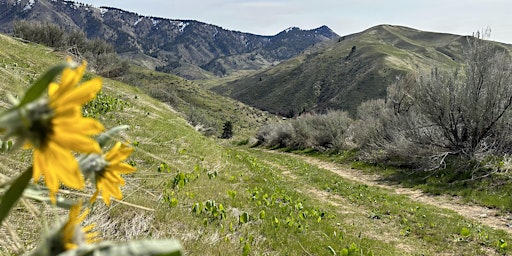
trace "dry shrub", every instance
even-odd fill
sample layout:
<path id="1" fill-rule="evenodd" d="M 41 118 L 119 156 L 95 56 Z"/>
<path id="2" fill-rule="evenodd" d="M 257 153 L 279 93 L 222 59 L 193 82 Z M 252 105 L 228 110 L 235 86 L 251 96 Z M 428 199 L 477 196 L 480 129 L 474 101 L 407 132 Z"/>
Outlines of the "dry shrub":
<path id="1" fill-rule="evenodd" d="M 290 144 L 289 140 L 293 137 L 294 130 L 291 123 L 287 122 L 281 122 L 277 123 L 274 123 L 263 126 L 258 132 L 256 136 L 259 145 L 271 147 L 286 147 Z"/>
<path id="2" fill-rule="evenodd" d="M 268 125 L 261 128 L 257 134 L 258 144 L 270 147 L 275 147 L 295 149 L 307 149 L 311 148 L 320 151 L 339 151 L 346 148 L 346 136 L 348 129 L 352 122 L 352 120 L 345 111 L 329 111 L 325 114 L 306 114 L 294 119 Z"/>

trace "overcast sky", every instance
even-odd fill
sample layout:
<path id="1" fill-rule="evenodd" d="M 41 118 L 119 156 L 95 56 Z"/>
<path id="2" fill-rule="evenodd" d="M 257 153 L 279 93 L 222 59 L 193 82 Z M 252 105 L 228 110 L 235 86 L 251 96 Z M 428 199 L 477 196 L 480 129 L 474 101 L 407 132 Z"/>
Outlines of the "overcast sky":
<path id="1" fill-rule="evenodd" d="M 386 1 L 372 0 L 180 0 L 74 0 L 79 2 L 88 3 L 96 7 L 105 6 L 114 7 L 144 15 L 175 19 L 187 19 L 196 20 L 220 26 L 226 29 L 239 31 L 262 35 L 274 35 L 289 27 L 295 26 L 304 29 L 312 29 L 325 24 L 341 36 L 362 31 L 375 25 L 384 24 L 401 25 L 427 31 L 442 32 L 463 35 L 470 35 L 475 31 L 491 27 L 491 40 L 508 43 L 512 43 L 512 0 L 463 0 L 459 1 L 443 0 L 390 0 Z"/>

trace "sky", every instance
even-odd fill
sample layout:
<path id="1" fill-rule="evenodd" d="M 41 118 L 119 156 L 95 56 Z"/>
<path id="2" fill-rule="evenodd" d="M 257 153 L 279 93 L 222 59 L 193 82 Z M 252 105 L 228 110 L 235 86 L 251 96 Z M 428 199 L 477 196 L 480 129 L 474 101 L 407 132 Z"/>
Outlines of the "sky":
<path id="1" fill-rule="evenodd" d="M 302 29 L 313 29 L 323 25 L 327 25 L 340 36 L 360 32 L 373 26 L 383 24 L 400 25 L 426 31 L 449 33 L 461 35 L 469 35 L 478 30 L 491 29 L 491 40 L 512 44 L 512 1 L 508 0 L 392 0 L 383 1 L 375 0 L 179 0 L 74 0 L 79 2 L 91 4 L 96 7 L 105 6 L 114 7 L 143 15 L 174 19 L 195 20 L 219 26 L 229 30 L 233 30 L 262 35 L 274 35 L 289 27 L 298 27 Z"/>

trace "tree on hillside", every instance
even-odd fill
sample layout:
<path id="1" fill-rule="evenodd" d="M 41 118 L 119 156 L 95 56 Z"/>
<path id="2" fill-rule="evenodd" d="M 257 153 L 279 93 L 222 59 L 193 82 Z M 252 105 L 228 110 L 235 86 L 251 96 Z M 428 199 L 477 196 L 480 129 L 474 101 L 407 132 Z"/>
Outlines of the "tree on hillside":
<path id="1" fill-rule="evenodd" d="M 415 99 L 417 106 L 416 110 L 424 117 L 426 122 L 432 129 L 425 130 L 431 145 L 442 148 L 451 154 L 463 156 L 473 159 L 476 153 L 492 150 L 503 150 L 507 141 L 502 140 L 508 136 L 502 136 L 509 133 L 508 124 L 510 120 L 509 113 L 512 106 L 512 60 L 509 52 L 484 39 L 488 36 L 487 31 L 484 37 L 477 33 L 474 38 L 467 39 L 469 45 L 464 66 L 451 73 L 443 73 L 436 69 L 429 74 L 419 78 L 415 90 Z"/>
<path id="2" fill-rule="evenodd" d="M 232 138 L 233 134 L 233 130 L 232 132 L 233 126 L 231 121 L 226 121 L 223 126 L 223 132 L 221 136 L 222 139 L 227 139 Z"/>

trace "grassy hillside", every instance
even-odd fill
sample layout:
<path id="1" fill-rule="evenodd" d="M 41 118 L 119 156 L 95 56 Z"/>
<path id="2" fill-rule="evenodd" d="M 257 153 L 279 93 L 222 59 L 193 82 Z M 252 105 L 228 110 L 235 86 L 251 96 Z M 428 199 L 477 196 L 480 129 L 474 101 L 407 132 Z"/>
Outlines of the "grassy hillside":
<path id="1" fill-rule="evenodd" d="M 342 37 L 339 41 L 317 51 L 307 53 L 263 71 L 212 88 L 212 90 L 234 98 L 253 106 L 275 113 L 285 114 L 306 111 L 323 111 L 327 109 L 338 109 L 347 110 L 353 113 L 358 105 L 363 101 L 378 98 L 385 96 L 387 86 L 399 75 L 411 71 L 428 71 L 433 67 L 445 69 L 455 66 L 462 59 L 462 50 L 468 39 L 464 36 L 427 32 L 404 27 L 385 25 L 381 25 L 369 29 L 360 33 Z"/>
<path id="2" fill-rule="evenodd" d="M 233 130 L 235 139 L 245 139 L 254 134 L 255 130 L 263 124 L 275 119 L 276 118 L 269 114 L 227 97 L 219 95 L 203 88 L 195 83 L 171 74 L 157 72 L 135 66 L 132 67 L 128 73 L 118 79 L 139 89 L 156 99 L 168 104 L 180 113 L 194 126 L 198 129 L 209 135 L 218 136 L 222 133 L 223 124 L 228 121 L 233 122 Z"/>
<path id="3" fill-rule="evenodd" d="M 479 255 L 500 255 L 507 252 L 505 242 L 512 241 L 512 236 L 504 231 L 492 229 L 473 220 L 466 219 L 455 212 L 420 203 L 403 195 L 398 195 L 389 190 L 345 179 L 329 171 L 296 158 L 245 148 L 226 147 L 219 145 L 216 139 L 203 136 L 167 105 L 148 96 L 139 89 L 117 81 L 104 80 L 103 93 L 123 104 L 123 109 L 114 108 L 98 117 L 107 128 L 120 124 L 127 124 L 131 128 L 120 135 L 118 139 L 134 143 L 135 151 L 128 160 L 137 167 L 138 172 L 125 176 L 127 185 L 123 188 L 124 202 L 114 202 L 108 209 L 98 202 L 86 222 L 95 222 L 103 240 L 122 240 L 142 238 L 175 238 L 180 240 L 188 255 L 344 255 L 350 251 L 355 255 Z M 64 58 L 44 47 L 22 43 L 8 37 L 0 36 L 0 63 L 2 95 L 20 92 L 35 77 L 49 66 Z M 33 247 L 39 231 L 45 228 L 40 220 L 52 220 L 58 213 L 55 209 L 26 200 L 20 203 L 8 220 L 9 229 L 2 227 L 0 231 L 0 253 L 18 254 Z M 1 154 L 1 173 L 10 175 L 27 166 L 28 152 L 19 150 L 15 156 Z M 87 198 L 83 193 L 62 188 L 66 196 L 72 198 Z M 147 79 L 153 74 L 136 69 L 132 75 Z M 90 185 L 86 193 L 93 194 Z M 192 84 L 190 95 L 195 95 Z M 2 107 L 7 104 L 2 96 Z"/>

